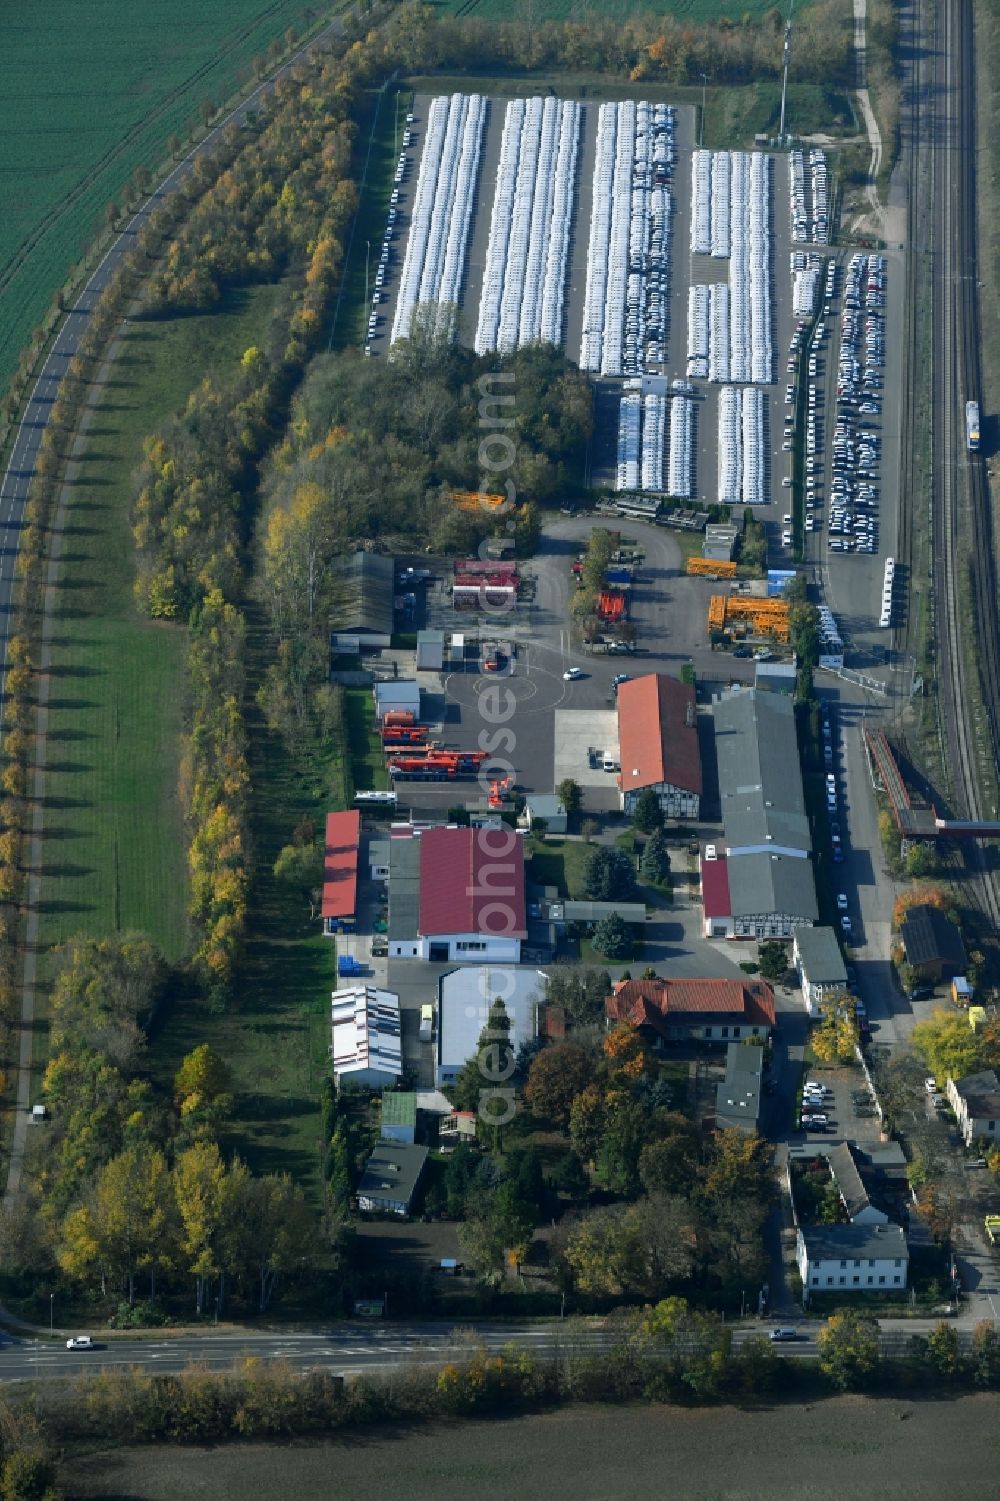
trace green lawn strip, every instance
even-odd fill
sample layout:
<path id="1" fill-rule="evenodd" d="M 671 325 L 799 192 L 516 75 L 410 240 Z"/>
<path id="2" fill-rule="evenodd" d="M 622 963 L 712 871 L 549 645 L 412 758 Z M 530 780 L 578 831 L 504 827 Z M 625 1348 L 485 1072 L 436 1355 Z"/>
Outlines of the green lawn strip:
<path id="1" fill-rule="evenodd" d="M 549 838 L 544 845 L 533 853 L 530 874 L 531 879 L 534 883 L 556 887 L 561 895 L 574 899 L 586 899 L 584 879 L 586 864 L 593 846 L 581 840 L 564 840 Z"/>
<path id="2" fill-rule="evenodd" d="M 344 726 L 348 752 L 349 778 L 354 790 L 387 790 L 390 784 L 386 770 L 380 737 L 375 727 L 374 705 L 370 688 L 364 687 L 350 687 L 343 690 Z"/>
<path id="3" fill-rule="evenodd" d="M 712 88 L 707 91 L 704 145 L 712 149 L 733 149 L 751 145 L 757 134 L 777 134 L 780 118 L 781 85 L 779 80 L 761 80 L 749 84 Z M 856 124 L 849 98 L 842 90 L 817 84 L 789 84 L 786 108 L 787 126 L 797 134 L 820 132 L 832 136 L 855 133 Z"/>
<path id="4" fill-rule="evenodd" d="M 246 955 L 229 1009 L 220 1014 L 208 1010 L 198 996 L 179 996 L 156 1036 L 152 1052 L 154 1071 L 167 1086 L 185 1053 L 206 1041 L 226 1059 L 234 1080 L 235 1112 L 223 1145 L 239 1155 L 257 1172 L 289 1172 L 317 1201 L 321 1160 L 319 1100 L 322 1079 L 329 1069 L 329 999 L 335 984 L 335 942 L 322 936 L 319 916 L 311 917 L 305 898 L 274 880 L 270 870 L 281 847 L 290 841 L 294 827 L 308 816 L 321 832 L 327 812 L 338 805 L 344 775 L 334 748 L 316 754 L 303 769 L 295 766 L 280 740 L 266 731 L 254 705 L 250 707 L 253 796 L 253 872 Z M 266 665 L 268 647 L 263 623 L 252 615 L 249 648 L 251 687 Z"/>
<path id="5" fill-rule="evenodd" d="M 47 6 L 18 6 L 4 30 L 4 91 L 0 103 L 0 131 L 6 142 L 4 157 L 5 212 L 0 222 L 0 382 L 11 372 L 32 328 L 38 324 L 53 294 L 102 225 L 106 204 L 119 196 L 136 166 L 157 167 L 172 132 L 184 138 L 204 99 L 220 102 L 236 89 L 252 58 L 292 26 L 304 30 L 302 0 L 217 0 L 211 5 L 184 0 L 157 7 L 127 5 L 123 0 L 95 0 L 83 10 L 77 0 L 52 0 Z"/>
<path id="6" fill-rule="evenodd" d="M 48 726 L 39 939 L 43 954 L 76 933 L 100 934 L 133 928 L 147 932 L 172 960 L 181 957 L 187 945 L 185 839 L 177 788 L 184 685 L 185 630 L 145 619 L 133 605 L 134 554 L 129 519 L 134 473 L 145 437 L 181 406 L 202 374 L 230 365 L 264 330 L 278 289 L 262 287 L 233 297 L 223 313 L 146 323 L 132 321 L 93 418 L 67 510 L 54 626 Z M 43 1016 L 47 964 L 42 960 L 39 1012 Z M 44 1057 L 45 1039 L 41 1026 L 36 1033 L 36 1058 Z"/>

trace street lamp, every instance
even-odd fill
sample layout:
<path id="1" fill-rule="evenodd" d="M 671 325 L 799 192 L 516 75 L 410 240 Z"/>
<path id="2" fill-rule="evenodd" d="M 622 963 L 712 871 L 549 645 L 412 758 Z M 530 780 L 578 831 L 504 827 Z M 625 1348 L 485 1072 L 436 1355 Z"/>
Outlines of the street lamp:
<path id="1" fill-rule="evenodd" d="M 370 239 L 366 241 L 366 259 L 365 282 L 365 293 L 366 317 L 369 304 L 369 272 L 370 250 Z"/>
<path id="2" fill-rule="evenodd" d="M 54 1293 L 50 1291 L 50 1333 L 52 1333 L 54 1329 Z"/>
<path id="3" fill-rule="evenodd" d="M 708 76 L 705 72 L 701 74 L 702 86 L 702 99 L 699 142 L 699 149 L 703 146 L 706 103 L 706 96 Z"/>

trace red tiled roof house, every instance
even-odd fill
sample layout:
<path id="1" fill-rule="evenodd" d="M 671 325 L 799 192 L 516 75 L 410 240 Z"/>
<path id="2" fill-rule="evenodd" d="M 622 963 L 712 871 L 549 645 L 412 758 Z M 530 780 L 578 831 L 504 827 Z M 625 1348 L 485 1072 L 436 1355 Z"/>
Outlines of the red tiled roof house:
<path id="1" fill-rule="evenodd" d="M 774 994 L 769 984 L 761 980 L 713 979 L 655 979 L 618 981 L 606 1001 L 606 1016 L 609 1027 L 624 1019 L 641 1030 L 649 1042 L 658 1047 L 668 1042 L 692 1039 L 723 1042 L 739 1041 L 751 1037 L 767 1038 L 775 1024 Z"/>
<path id="2" fill-rule="evenodd" d="M 703 783 L 696 715 L 694 687 L 663 674 L 650 674 L 620 685 L 617 699 L 621 776 L 621 807 L 631 817 L 639 794 L 649 788 L 655 792 L 666 817 L 698 819 Z"/>

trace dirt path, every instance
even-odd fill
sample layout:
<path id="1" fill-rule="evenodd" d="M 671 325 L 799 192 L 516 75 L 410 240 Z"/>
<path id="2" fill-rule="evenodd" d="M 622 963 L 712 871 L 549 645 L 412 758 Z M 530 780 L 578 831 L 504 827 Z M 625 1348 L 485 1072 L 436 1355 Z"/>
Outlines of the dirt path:
<path id="1" fill-rule="evenodd" d="M 45 585 L 39 659 L 34 760 L 30 776 L 31 824 L 25 858 L 28 877 L 21 1002 L 16 1112 L 11 1142 L 6 1191 L 9 1196 L 19 1194 L 30 1118 L 35 1024 L 35 1005 L 39 948 L 40 906 L 44 852 L 43 829 L 51 655 L 66 512 L 101 392 L 121 348 L 120 340 L 114 341 L 89 391 L 50 528 L 51 539 Z"/>
<path id="2" fill-rule="evenodd" d="M 867 82 L 866 57 L 866 0 L 853 0 L 854 40 L 858 86 L 856 91 L 871 151 L 871 156 L 866 187 L 866 194 L 870 207 L 869 231 L 882 237 L 884 233 L 884 208 L 878 197 L 877 182 L 882 163 L 883 149 L 879 128 L 871 105 Z M 860 216 L 854 228 L 860 229 L 864 223 L 864 216 Z"/>

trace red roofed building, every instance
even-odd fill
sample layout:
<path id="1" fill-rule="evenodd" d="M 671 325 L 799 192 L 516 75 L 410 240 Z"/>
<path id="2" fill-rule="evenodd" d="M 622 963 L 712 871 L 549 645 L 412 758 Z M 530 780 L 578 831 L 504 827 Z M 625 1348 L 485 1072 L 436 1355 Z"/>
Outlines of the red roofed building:
<path id="1" fill-rule="evenodd" d="M 394 958 L 418 958 L 433 962 L 519 963 L 521 942 L 527 937 L 523 839 L 508 828 L 465 828 L 438 826 L 421 831 L 409 851 L 403 842 L 390 844 L 389 918 L 389 955 Z"/>
<path id="2" fill-rule="evenodd" d="M 701 862 L 701 873 L 704 926 L 704 936 L 711 938 L 728 938 L 733 936 L 734 926 L 726 856 L 718 856 L 711 859 L 703 858 Z"/>
<path id="3" fill-rule="evenodd" d="M 704 1040 L 728 1042 L 750 1037 L 767 1038 L 775 1024 L 774 994 L 770 985 L 760 979 L 657 979 L 617 981 L 606 1003 L 606 1014 L 609 1026 L 624 1020 L 639 1028 L 654 1045 L 695 1038 Z"/>
<path id="4" fill-rule="evenodd" d="M 321 911 L 324 933 L 330 936 L 354 928 L 356 917 L 360 829 L 360 813 L 356 809 L 328 814 L 326 824 L 324 868 Z"/>
<path id="5" fill-rule="evenodd" d="M 703 783 L 696 715 L 694 687 L 663 674 L 650 674 L 619 685 L 617 702 L 621 773 L 621 799 L 623 810 L 631 817 L 639 794 L 648 788 L 655 792 L 666 817 L 698 819 Z"/>

